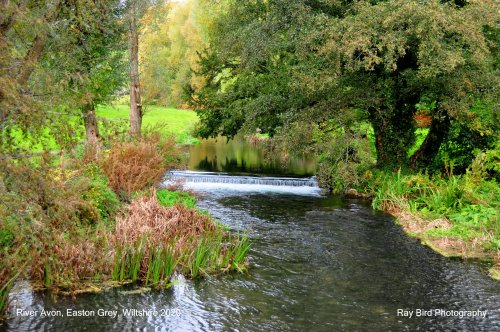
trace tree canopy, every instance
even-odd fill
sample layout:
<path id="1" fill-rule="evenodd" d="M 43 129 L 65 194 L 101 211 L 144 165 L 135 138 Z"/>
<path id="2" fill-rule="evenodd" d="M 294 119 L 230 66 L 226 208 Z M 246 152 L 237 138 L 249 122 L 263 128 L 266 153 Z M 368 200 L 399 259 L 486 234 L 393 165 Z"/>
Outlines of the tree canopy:
<path id="1" fill-rule="evenodd" d="M 68 116 L 79 113 L 75 111 L 87 105 L 107 101 L 123 83 L 122 66 L 122 43 L 121 4 L 119 0 L 79 1 L 20 1 L 6 1 L 1 20 L 1 59 L 0 125 L 2 132 L 0 139 L 0 151 L 19 152 L 24 150 L 31 151 L 33 145 L 44 142 L 43 138 L 51 135 L 62 145 L 75 143 L 74 124 Z"/>
<path id="2" fill-rule="evenodd" d="M 497 125 L 493 108 L 498 80 L 498 68 L 495 53 L 498 47 L 498 4 L 493 1 L 416 1 L 402 0 L 380 1 L 275 1 L 242 1 L 230 4 L 226 12 L 219 17 L 211 34 L 209 49 L 203 54 L 200 72 L 207 80 L 207 85 L 192 98 L 202 121 L 197 132 L 204 137 L 222 135 L 231 137 L 241 131 L 251 132 L 258 129 L 271 135 L 290 136 L 290 131 L 298 134 L 300 127 L 309 132 L 333 130 L 330 124 L 333 120 L 345 132 L 347 118 L 357 118 L 354 124 L 368 121 L 374 129 L 378 165 L 382 167 L 429 167 L 443 145 L 453 139 L 451 129 L 458 124 L 469 128 L 473 135 L 493 134 Z M 415 115 L 421 109 L 432 119 L 427 138 L 411 157 L 409 151 L 415 141 Z"/>

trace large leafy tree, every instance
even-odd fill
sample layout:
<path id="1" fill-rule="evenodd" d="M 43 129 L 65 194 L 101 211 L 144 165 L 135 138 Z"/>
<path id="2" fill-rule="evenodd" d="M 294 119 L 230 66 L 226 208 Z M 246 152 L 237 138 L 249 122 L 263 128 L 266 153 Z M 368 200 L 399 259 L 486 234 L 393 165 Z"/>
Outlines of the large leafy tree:
<path id="1" fill-rule="evenodd" d="M 0 146 L 0 152 L 17 151 L 18 147 L 12 133 L 16 131 L 21 131 L 27 134 L 28 130 L 39 131 L 45 121 L 46 114 L 41 110 L 40 103 L 44 98 L 33 93 L 33 85 L 30 79 L 51 37 L 51 29 L 61 17 L 62 1 L 57 0 L 45 1 L 36 1 L 20 0 L 16 1 L 3 1 L 0 16 Z"/>
<path id="2" fill-rule="evenodd" d="M 487 35 L 494 30 L 498 18 L 498 5 L 493 1 L 418 1 L 402 0 L 380 1 L 245 1 L 229 7 L 227 14 L 221 17 L 211 37 L 211 47 L 201 61 L 202 73 L 207 79 L 207 85 L 194 99 L 202 121 L 198 132 L 203 136 L 232 136 L 241 130 L 259 128 L 265 132 L 288 134 L 284 128 L 331 131 L 331 119 L 341 125 L 340 133 L 350 129 L 343 125 L 349 117 L 370 121 L 375 132 L 378 165 L 382 167 L 397 167 L 408 163 L 416 167 L 424 167 L 430 164 L 448 134 L 451 121 L 470 122 L 474 115 L 469 110 L 475 98 L 484 98 L 493 91 L 498 77 L 494 68 L 494 48 L 499 43 Z M 415 139 L 414 116 L 417 105 L 432 105 L 428 110 L 432 118 L 429 134 L 419 150 L 408 160 L 408 152 Z"/>
<path id="3" fill-rule="evenodd" d="M 200 74 L 207 78 L 207 84 L 193 99 L 201 120 L 201 125 L 198 130 L 200 135 L 204 137 L 221 135 L 232 137 L 243 128 L 249 130 L 257 128 L 272 135 L 282 123 L 281 114 L 302 108 L 310 102 L 310 96 L 299 93 L 301 87 L 295 83 L 293 77 L 304 63 L 297 55 L 301 30 L 309 19 L 308 12 L 310 8 L 301 1 L 245 1 L 231 5 L 214 25 L 210 41 L 211 47 L 202 55 Z"/>
<path id="4" fill-rule="evenodd" d="M 68 110 L 80 109 L 86 131 L 87 141 L 91 144 L 96 144 L 99 139 L 99 133 L 94 105 L 107 102 L 117 90 L 121 88 L 125 80 L 125 69 L 123 59 L 124 44 L 122 38 L 124 30 L 121 21 L 121 15 L 120 0 L 100 0 L 95 2 L 77 1 L 65 7 L 63 14 L 66 19 L 54 28 L 54 37 L 49 43 L 40 64 L 40 74 L 34 78 L 44 81 L 45 85 L 58 85 L 58 93 L 62 95 Z"/>
<path id="5" fill-rule="evenodd" d="M 494 27 L 498 14 L 498 7 L 494 1 L 471 2 L 467 5 L 458 5 L 453 2 L 393 0 L 373 5 L 368 2 L 360 2 L 354 8 L 354 12 L 343 19 L 331 23 L 325 43 L 319 50 L 320 54 L 329 58 L 338 69 L 340 75 L 338 91 L 339 97 L 346 104 L 367 110 L 375 132 L 378 163 L 383 166 L 400 166 L 406 162 L 408 149 L 414 142 L 414 121 L 415 105 L 422 100 L 431 100 L 435 103 L 431 112 L 432 121 L 427 138 L 410 160 L 411 166 L 426 166 L 431 163 L 448 133 L 451 119 L 465 120 L 474 98 L 491 89 L 496 83 L 496 77 L 493 73 L 493 56 L 490 44 L 485 34 L 485 29 Z"/>
<path id="6" fill-rule="evenodd" d="M 60 146 L 75 141 L 74 128 L 75 124 L 68 115 L 78 114 L 75 110 L 82 109 L 89 140 L 95 142 L 98 137 L 95 115 L 93 111 L 94 104 L 108 99 L 120 83 L 120 43 L 121 33 L 119 0 L 79 1 L 69 1 L 49 0 L 47 1 L 7 1 L 5 14 L 1 21 L 6 25 L 2 27 L 1 70 L 2 92 L 0 98 L 1 111 L 0 122 L 2 133 L 0 144 L 0 149 L 11 154 L 17 152 L 21 149 L 32 150 L 33 145 L 43 140 L 48 135 L 55 137 Z"/>
<path id="7" fill-rule="evenodd" d="M 186 96 L 199 90 L 204 84 L 204 78 L 195 74 L 199 69 L 198 54 L 206 49 L 208 45 L 208 35 L 213 23 L 224 9 L 223 2 L 216 3 L 212 1 L 202 0 L 191 0 L 186 2 L 174 3 L 168 3 L 161 6 L 156 6 L 149 9 L 142 19 L 140 56 L 140 70 L 144 101 L 148 103 L 155 103 L 165 105 L 183 106 Z"/>

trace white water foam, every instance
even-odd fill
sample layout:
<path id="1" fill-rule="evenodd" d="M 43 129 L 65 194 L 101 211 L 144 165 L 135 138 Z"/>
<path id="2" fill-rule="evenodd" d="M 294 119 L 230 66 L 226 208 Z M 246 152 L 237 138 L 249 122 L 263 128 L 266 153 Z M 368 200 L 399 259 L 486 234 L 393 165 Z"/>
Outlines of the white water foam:
<path id="1" fill-rule="evenodd" d="M 198 172 L 189 171 L 172 171 L 167 174 L 164 184 L 168 185 L 181 180 L 185 189 L 191 189 L 196 191 L 209 192 L 217 191 L 232 192 L 244 192 L 281 193 L 303 195 L 311 195 L 318 196 L 321 194 L 321 190 L 318 186 L 315 178 L 264 177 L 248 176 L 235 176 L 224 173 Z"/>

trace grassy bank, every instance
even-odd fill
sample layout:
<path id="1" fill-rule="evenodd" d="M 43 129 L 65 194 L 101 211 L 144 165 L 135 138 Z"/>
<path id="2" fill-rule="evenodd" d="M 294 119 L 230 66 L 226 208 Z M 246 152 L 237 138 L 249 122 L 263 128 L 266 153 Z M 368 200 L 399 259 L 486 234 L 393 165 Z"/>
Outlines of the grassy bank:
<path id="1" fill-rule="evenodd" d="M 86 150 L 83 154 L 71 153 L 57 166 L 50 160 L 35 161 L 31 160 L 0 161 L 0 284 L 0 315 L 7 306 L 8 294 L 16 279 L 22 278 L 30 281 L 35 289 L 44 289 L 73 294 L 85 291 L 98 291 L 104 287 L 133 282 L 149 287 L 167 287 L 176 272 L 194 278 L 233 271 L 243 272 L 247 266 L 246 255 L 250 246 L 247 237 L 232 234 L 205 212 L 196 209 L 196 198 L 188 193 L 175 190 L 156 189 L 166 170 L 176 167 L 180 161 L 180 153 L 174 141 L 159 134 L 148 134 L 135 141 L 114 142 L 109 150 Z"/>
<path id="2" fill-rule="evenodd" d="M 144 105 L 143 128 L 148 129 L 154 128 L 158 132 L 166 136 L 174 135 L 178 144 L 195 144 L 200 141 L 191 135 L 192 128 L 198 120 L 196 113 L 190 110 L 186 110 L 160 106 L 152 106 Z M 129 125 L 129 105 L 100 105 L 96 107 L 96 114 L 98 118 L 99 129 L 102 136 L 108 136 L 116 131 L 127 132 Z M 41 134 L 37 133 L 37 143 L 32 143 L 34 140 L 30 133 L 23 133 L 18 130 L 11 133 L 13 137 L 13 144 L 19 147 L 32 152 L 52 151 L 61 149 L 54 136 L 58 135 L 57 131 L 62 128 L 45 128 Z M 85 141 L 85 127 L 81 118 L 76 111 L 75 115 L 63 115 L 67 125 L 64 130 L 71 127 L 71 139 L 76 142 L 81 142 Z"/>
<path id="3" fill-rule="evenodd" d="M 422 242 L 441 254 L 448 257 L 458 257 L 466 259 L 476 259 L 491 263 L 490 275 L 496 279 L 500 279 L 500 187 L 495 180 L 487 180 L 477 163 L 476 168 L 472 168 L 464 175 L 452 175 L 448 177 L 432 176 L 425 174 L 404 174 L 400 170 L 397 174 L 379 171 L 366 174 L 365 184 L 357 189 L 362 193 L 373 198 L 373 208 L 390 213 L 396 217 L 398 222 L 409 235 L 416 237 Z"/>
<path id="4" fill-rule="evenodd" d="M 174 135 L 179 143 L 188 144 L 198 143 L 198 139 L 191 136 L 191 131 L 198 118 L 195 112 L 190 110 L 186 110 L 160 106 L 150 105 L 145 105 L 143 111 L 144 111 L 143 122 L 143 127 L 155 127 L 159 126 L 159 131 L 164 134 L 170 135 Z M 121 120 L 128 121 L 129 117 L 129 105 L 101 105 L 96 108 L 96 115 L 99 117 L 111 120 Z M 128 126 L 128 122 L 124 125 Z"/>

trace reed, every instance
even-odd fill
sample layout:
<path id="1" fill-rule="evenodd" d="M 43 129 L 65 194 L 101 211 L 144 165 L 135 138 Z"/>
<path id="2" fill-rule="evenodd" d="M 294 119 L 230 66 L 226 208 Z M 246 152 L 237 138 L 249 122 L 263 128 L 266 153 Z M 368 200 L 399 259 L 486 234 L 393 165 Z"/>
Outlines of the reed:
<path id="1" fill-rule="evenodd" d="M 121 262 L 122 258 L 121 256 L 122 252 L 122 248 L 121 245 L 117 245 L 116 248 L 114 258 L 114 262 L 113 269 L 111 275 L 111 279 L 115 281 L 119 280 L 121 268 Z"/>
<path id="2" fill-rule="evenodd" d="M 174 257 L 174 253 L 173 249 L 169 246 L 163 251 L 163 264 L 164 262 L 163 269 L 163 275 L 166 280 L 166 277 L 170 278 L 174 272 L 176 267 L 179 263 L 179 259 L 175 259 Z"/>
<path id="3" fill-rule="evenodd" d="M 177 262 L 174 258 L 172 251 L 168 245 L 167 246 L 159 248 L 152 250 L 149 259 L 147 266 L 147 271 L 145 279 L 145 285 L 163 285 L 167 284 L 176 268 Z"/>
<path id="4" fill-rule="evenodd" d="M 200 239 L 196 247 L 191 256 L 189 261 L 190 273 L 191 277 L 196 278 L 200 277 L 202 275 L 207 275 L 205 268 L 207 261 L 210 248 L 207 243 L 204 239 Z"/>
<path id="5" fill-rule="evenodd" d="M 233 270 L 237 270 L 242 273 L 246 268 L 246 258 L 251 246 L 248 235 L 248 233 L 244 233 L 240 238 L 239 234 L 234 247 L 234 253 L 232 259 L 232 266 Z"/>
<path id="6" fill-rule="evenodd" d="M 45 262 L 44 271 L 44 284 L 46 288 L 47 288 L 51 287 L 53 279 L 51 272 L 50 258 Z"/>
<path id="7" fill-rule="evenodd" d="M 222 267 L 222 259 L 224 252 L 223 253 L 223 248 L 225 244 L 225 241 L 223 237 L 223 233 L 221 232 L 212 240 L 214 240 L 212 245 L 210 248 L 208 255 L 208 259 L 210 270 L 215 273 L 221 272 L 220 271 Z"/>

